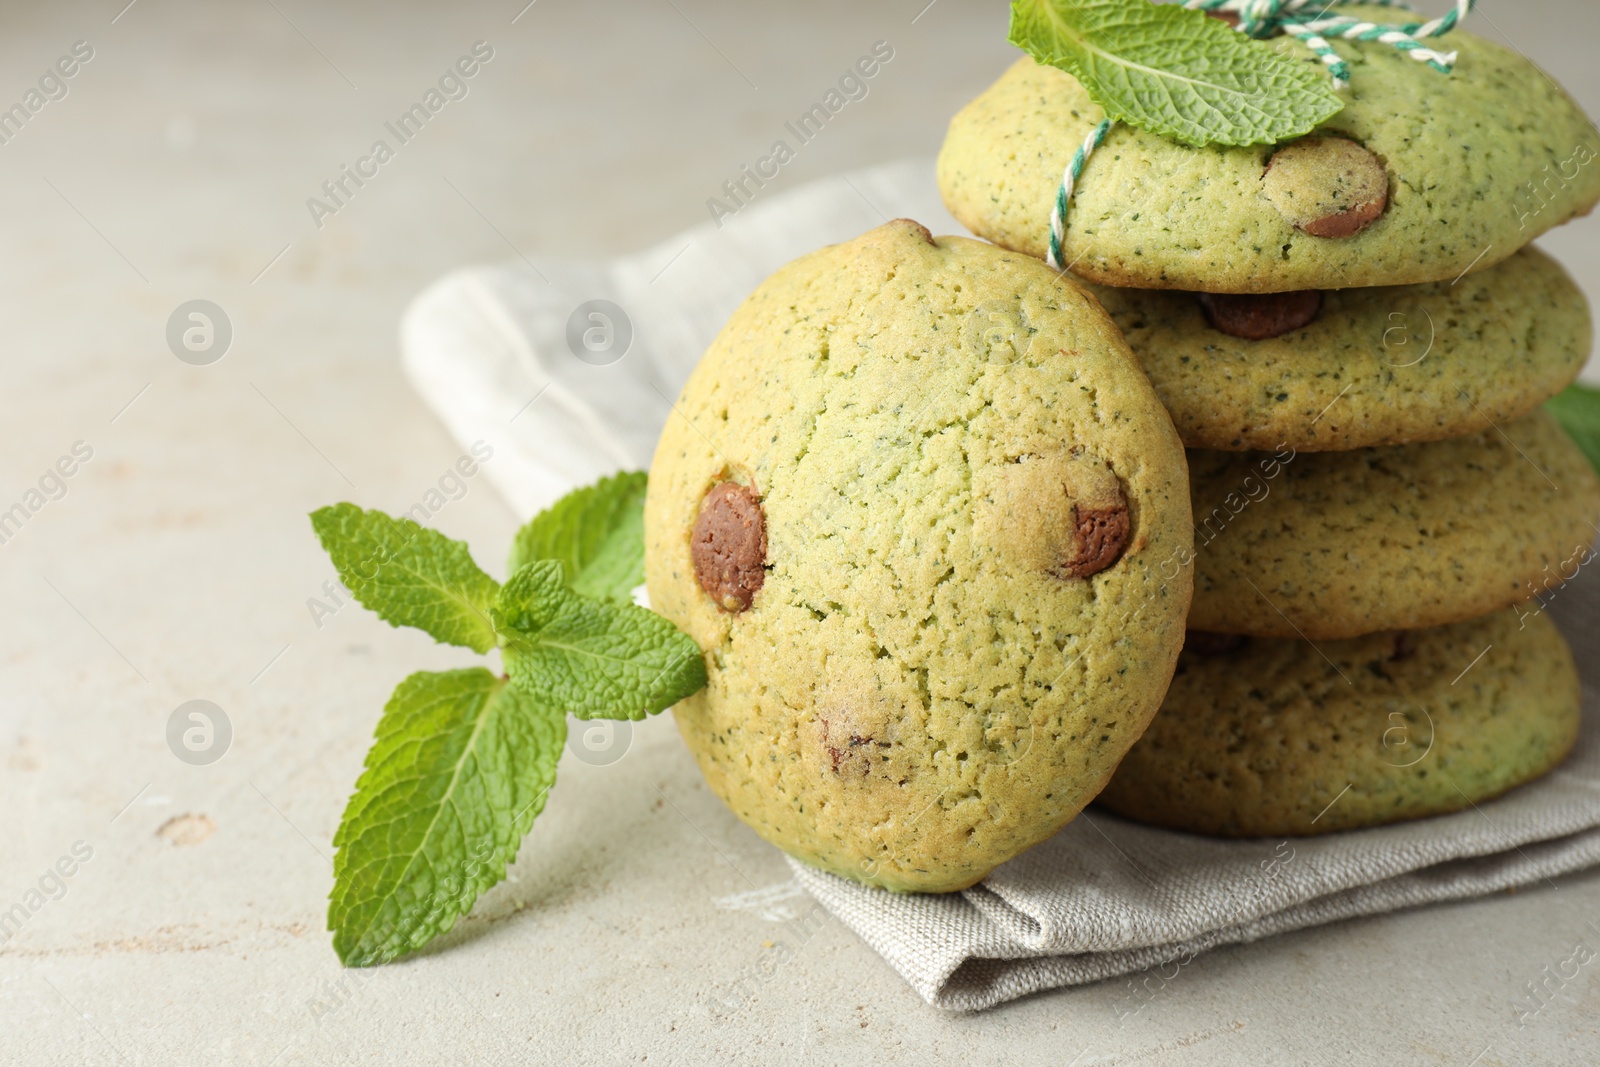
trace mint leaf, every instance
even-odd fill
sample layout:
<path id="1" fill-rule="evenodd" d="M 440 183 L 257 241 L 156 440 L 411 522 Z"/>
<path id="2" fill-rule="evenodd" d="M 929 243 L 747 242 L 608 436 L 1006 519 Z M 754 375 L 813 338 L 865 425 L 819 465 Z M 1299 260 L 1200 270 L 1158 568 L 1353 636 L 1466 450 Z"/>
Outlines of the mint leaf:
<path id="1" fill-rule="evenodd" d="M 487 670 L 477 669 L 412 674 L 396 688 L 377 727 L 376 740 L 334 839 L 336 853 L 328 921 L 337 954 L 347 967 L 377 964 L 418 948 L 453 926 L 482 892 L 500 881 L 546 798 L 566 736 L 565 717 L 534 702 Z"/>
<path id="2" fill-rule="evenodd" d="M 1585 454 L 1593 466 L 1600 472 L 1600 391 L 1575 382 L 1545 403 L 1545 407 L 1557 420 Z"/>
<path id="3" fill-rule="evenodd" d="M 565 580 L 578 594 L 630 603 L 632 589 L 644 582 L 643 508 L 648 475 L 643 472 L 625 472 L 571 492 L 522 527 L 515 537 L 508 563 L 508 573 L 514 573 L 525 564 L 541 560 L 560 560 L 565 568 Z"/>
<path id="4" fill-rule="evenodd" d="M 610 603 L 585 597 L 564 585 L 562 563 L 553 559 L 524 564 L 502 587 L 491 614 L 502 635 L 503 660 L 513 684 L 536 697 L 540 703 L 565 710 L 579 718 L 642 719 L 703 688 L 707 681 L 702 655 L 696 643 L 661 616 L 635 605 Z"/>
<path id="5" fill-rule="evenodd" d="M 1147 0 L 1012 0 L 1009 41 L 1042 63 L 1071 72 L 1112 119 L 1191 146 L 1272 144 L 1307 133 L 1344 106 L 1318 67 L 1282 55 L 1198 11 Z"/>
<path id="6" fill-rule="evenodd" d="M 424 630 L 440 642 L 465 646 L 481 653 L 494 648 L 498 640 L 487 614 L 498 587 L 494 580 L 474 565 L 466 545 L 404 518 L 394 518 L 375 510 L 367 511 L 347 502 L 319 509 L 311 514 L 312 525 L 343 581 L 359 602 L 396 627 L 404 625 Z"/>

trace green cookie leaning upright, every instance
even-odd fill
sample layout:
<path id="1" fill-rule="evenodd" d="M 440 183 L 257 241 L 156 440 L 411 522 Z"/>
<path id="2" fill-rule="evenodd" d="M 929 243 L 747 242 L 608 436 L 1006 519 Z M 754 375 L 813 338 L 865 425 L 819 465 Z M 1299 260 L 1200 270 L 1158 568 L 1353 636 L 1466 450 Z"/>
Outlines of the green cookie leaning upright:
<path id="1" fill-rule="evenodd" d="M 1571 98 L 1522 55 L 1457 28 L 1440 42 L 1459 54 L 1453 73 L 1443 74 L 1379 41 L 1337 41 L 1353 72 L 1344 107 L 1310 137 L 1285 145 L 1192 148 L 1122 124 L 1088 159 L 1068 213 L 1062 259 L 1078 275 L 1103 285 L 1232 293 L 1257 293 L 1446 281 L 1509 256 L 1544 231 L 1590 209 L 1600 197 L 1600 136 Z M 1065 168 L 1085 136 L 1105 115 L 1071 75 L 1024 57 L 952 120 L 938 163 L 938 183 L 950 210 L 967 228 L 998 245 L 1045 257 L 1052 205 Z M 1339 6 L 1339 13 L 1387 24 L 1395 19 L 1393 7 Z M 1293 38 L 1277 38 L 1271 46 L 1315 64 L 1311 51 Z"/>
<path id="2" fill-rule="evenodd" d="M 1189 567 L 1166 579 L 1163 564 L 1191 550 L 1186 460 L 1170 420 L 1117 330 L 1095 301 L 1034 258 L 897 221 L 789 264 L 760 286 L 734 314 L 684 388 L 656 450 L 646 506 L 646 566 L 651 605 L 691 635 L 706 653 L 709 686 L 676 707 L 678 725 L 712 789 L 757 832 L 798 858 L 842 875 L 896 890 L 950 891 L 972 885 L 996 865 L 1053 834 L 1094 797 L 1157 709 L 1176 660 L 1191 592 Z"/>

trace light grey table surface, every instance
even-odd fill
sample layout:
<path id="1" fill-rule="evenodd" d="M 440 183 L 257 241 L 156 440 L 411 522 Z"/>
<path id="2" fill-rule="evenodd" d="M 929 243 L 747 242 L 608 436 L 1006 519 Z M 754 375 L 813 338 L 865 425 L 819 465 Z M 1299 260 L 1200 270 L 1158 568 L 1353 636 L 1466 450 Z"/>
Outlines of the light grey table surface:
<path id="1" fill-rule="evenodd" d="M 778 185 L 935 150 L 948 117 L 1008 63 L 1003 4 L 941 0 L 735 4 L 715 0 L 439 4 L 111 1 L 0 9 L 0 103 L 20 98 L 78 40 L 94 54 L 0 151 L 0 304 L 7 333 L 0 365 L 0 511 L 12 505 L 78 442 L 93 455 L 0 551 L 0 911 L 24 902 L 60 857 L 92 852 L 0 948 L 0 1062 L 26 1064 L 617 1063 L 1273 1063 L 1562 1064 L 1600 1061 L 1600 968 L 1584 965 L 1525 1026 L 1511 1003 L 1583 941 L 1600 949 L 1600 874 L 1489 900 L 1348 923 L 1203 956 L 1134 1017 L 1120 982 L 1034 997 L 976 1017 L 930 1010 L 858 938 L 831 921 L 799 944 L 781 918 L 811 903 L 785 895 L 786 865 L 707 792 L 667 716 L 642 725 L 623 759 L 604 767 L 566 757 L 557 789 L 506 883 L 421 957 L 372 971 L 341 972 L 323 929 L 332 835 L 384 698 L 408 671 L 465 664 L 464 657 L 350 607 L 317 622 L 307 605 L 334 573 L 310 535 L 305 512 L 339 498 L 400 512 L 421 498 L 461 452 L 399 375 L 395 324 L 405 301 L 448 268 L 525 253 L 611 254 L 642 246 L 706 219 L 705 202 L 880 38 L 896 48 L 892 64 L 782 172 Z M 1600 115 L 1599 10 L 1580 0 L 1489 0 L 1472 24 L 1492 37 L 1502 30 Z M 305 204 L 480 39 L 494 51 L 468 88 L 319 228 Z M 480 477 L 434 521 L 495 563 L 519 521 Z M 195 297 L 220 304 L 234 327 L 227 356 L 206 367 L 179 362 L 164 337 L 171 312 Z M 190 699 L 214 700 L 232 722 L 232 747 L 208 767 L 180 763 L 165 740 L 169 715 Z M 1542 242 L 1600 296 L 1596 222 L 1586 220 Z"/>

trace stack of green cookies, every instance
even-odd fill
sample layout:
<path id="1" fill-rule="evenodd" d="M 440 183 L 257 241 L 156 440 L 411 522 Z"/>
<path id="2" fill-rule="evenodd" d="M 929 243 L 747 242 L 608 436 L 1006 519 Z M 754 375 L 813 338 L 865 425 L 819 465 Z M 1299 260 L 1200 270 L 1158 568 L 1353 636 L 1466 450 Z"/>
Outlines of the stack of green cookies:
<path id="1" fill-rule="evenodd" d="M 1559 763 L 1577 738 L 1580 693 L 1572 656 L 1540 603 L 1590 558 L 1600 512 L 1600 479 L 1541 405 L 1573 379 L 1590 353 L 1592 326 L 1584 296 L 1559 265 L 1527 242 L 1600 200 L 1600 137 L 1573 101 L 1519 53 L 1455 31 L 1456 71 L 1444 74 L 1379 41 L 1340 42 L 1354 75 L 1346 106 L 1312 135 L 1283 145 L 1191 148 L 1128 126 L 1115 127 L 1082 168 L 1060 240 L 1060 262 L 1086 283 L 1127 336 L 1189 451 L 1195 554 L 1169 566 L 1194 568 L 1190 634 L 1162 709 L 1098 799 L 1113 811 L 1159 825 L 1230 837 L 1321 833 L 1458 810 L 1532 779 Z M 977 234 L 1006 248 L 1045 258 L 1062 171 L 1104 114 L 1070 74 L 1025 57 L 954 119 L 939 162 L 939 183 L 951 212 Z M 1280 49 L 1316 61 L 1304 45 L 1284 37 Z"/>

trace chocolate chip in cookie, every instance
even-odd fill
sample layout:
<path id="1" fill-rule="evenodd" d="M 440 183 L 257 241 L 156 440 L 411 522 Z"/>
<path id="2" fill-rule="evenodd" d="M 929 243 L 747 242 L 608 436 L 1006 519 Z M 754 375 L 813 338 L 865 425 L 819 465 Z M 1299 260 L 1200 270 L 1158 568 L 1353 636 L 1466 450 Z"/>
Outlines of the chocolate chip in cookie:
<path id="1" fill-rule="evenodd" d="M 767 542 L 764 516 L 758 496 L 752 489 L 736 482 L 726 481 L 714 486 L 703 500 L 691 536 L 691 557 L 698 582 L 724 611 L 736 613 L 747 609 L 764 582 Z"/>
<path id="2" fill-rule="evenodd" d="M 1130 540 L 1132 523 L 1129 506 L 1118 476 L 1106 462 L 1080 446 L 1046 454 L 1017 457 L 1016 461 L 982 470 L 975 486 L 979 504 L 974 531 L 980 544 L 989 545 L 1012 567 L 1064 580 L 1084 579 L 1107 569 L 1121 558 Z"/>
<path id="3" fill-rule="evenodd" d="M 1085 578 L 1111 567 L 1120 556 L 1127 542 L 1130 529 L 1128 508 L 1118 492 L 1118 499 L 1105 506 L 1098 507 L 1076 506 L 1074 510 L 1075 526 L 1070 553 L 1058 566 L 1058 573 L 1067 578 Z"/>
<path id="4" fill-rule="evenodd" d="M 908 218 L 898 218 L 891 221 L 888 225 L 901 228 L 907 232 L 918 237 L 925 243 L 929 245 L 936 245 L 935 238 L 927 227 L 920 223 Z"/>
<path id="5" fill-rule="evenodd" d="M 1199 300 L 1210 324 L 1222 333 L 1247 340 L 1264 340 L 1304 327 L 1315 319 L 1321 309 L 1322 295 L 1317 289 L 1292 292 L 1254 295 L 1200 294 Z"/>
<path id="6" fill-rule="evenodd" d="M 1278 149 L 1269 160 L 1263 179 L 1264 194 L 1283 217 L 1302 232 L 1321 238 L 1339 238 L 1355 235 L 1381 216 L 1387 207 L 1388 177 L 1383 162 L 1368 149 L 1345 137 L 1312 135 Z"/>

